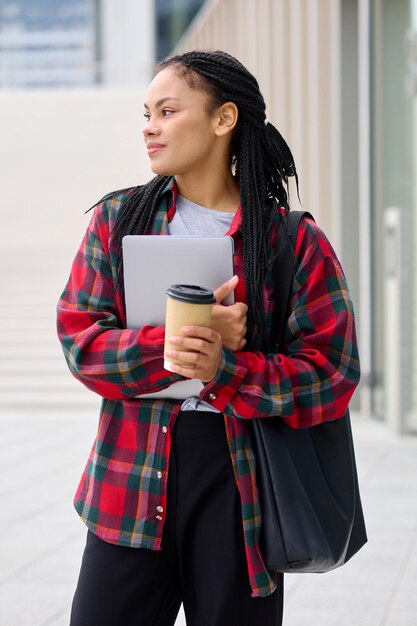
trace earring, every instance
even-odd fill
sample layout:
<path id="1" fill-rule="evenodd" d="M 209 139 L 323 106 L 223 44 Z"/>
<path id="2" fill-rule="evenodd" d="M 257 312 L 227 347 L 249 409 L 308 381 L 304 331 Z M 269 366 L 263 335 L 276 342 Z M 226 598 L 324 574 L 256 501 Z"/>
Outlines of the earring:
<path id="1" fill-rule="evenodd" d="M 232 156 L 231 164 L 231 168 L 232 176 L 234 177 L 236 176 L 237 164 L 237 159 L 235 155 Z"/>

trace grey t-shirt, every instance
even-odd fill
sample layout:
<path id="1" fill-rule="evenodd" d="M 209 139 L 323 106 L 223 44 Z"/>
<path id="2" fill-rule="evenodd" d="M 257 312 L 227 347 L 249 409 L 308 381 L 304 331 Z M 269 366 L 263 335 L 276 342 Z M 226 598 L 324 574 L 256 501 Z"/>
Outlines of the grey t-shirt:
<path id="1" fill-rule="evenodd" d="M 234 217 L 234 213 L 218 211 L 207 208 L 190 201 L 182 196 L 177 195 L 176 210 L 173 219 L 168 225 L 168 235 L 195 236 L 207 236 L 220 237 L 224 236 L 230 227 Z M 181 410 L 196 410 L 220 412 L 209 404 L 201 400 L 197 397 L 186 398 L 181 406 Z"/>
<path id="2" fill-rule="evenodd" d="M 190 201 L 184 197 L 177 195 L 176 210 L 173 218 L 168 227 L 168 231 L 169 235 L 178 235 L 205 236 L 220 237 L 224 236 L 230 227 L 234 217 L 234 213 L 212 210 Z"/>

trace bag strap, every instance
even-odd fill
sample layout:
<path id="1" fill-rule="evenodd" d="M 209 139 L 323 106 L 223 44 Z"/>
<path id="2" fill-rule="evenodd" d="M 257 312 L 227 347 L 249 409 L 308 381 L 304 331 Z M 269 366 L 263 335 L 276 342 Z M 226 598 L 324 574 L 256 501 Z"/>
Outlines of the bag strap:
<path id="1" fill-rule="evenodd" d="M 315 220 L 310 213 L 306 211 L 291 211 L 287 214 L 288 228 L 285 228 L 285 223 L 280 229 L 278 239 L 278 251 L 273 264 L 272 270 L 274 287 L 273 294 L 274 308 L 271 325 L 270 348 L 271 352 L 277 352 L 282 344 L 285 324 L 289 314 L 289 305 L 292 283 L 295 272 L 295 250 L 299 225 L 301 220 L 305 216 Z"/>

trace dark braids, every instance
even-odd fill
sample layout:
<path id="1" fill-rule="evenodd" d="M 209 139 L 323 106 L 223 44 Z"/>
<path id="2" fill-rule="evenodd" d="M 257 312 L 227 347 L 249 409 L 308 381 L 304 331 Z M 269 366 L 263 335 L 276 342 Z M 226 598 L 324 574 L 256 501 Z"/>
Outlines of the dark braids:
<path id="1" fill-rule="evenodd" d="M 244 279 L 249 310 L 248 317 L 252 340 L 257 333 L 263 344 L 267 343 L 267 330 L 264 317 L 263 302 L 263 289 L 269 232 L 277 204 L 289 212 L 288 178 L 294 176 L 298 193 L 298 176 L 290 149 L 278 130 L 269 122 L 265 125 L 265 103 L 256 78 L 234 57 L 222 51 L 209 52 L 193 51 L 165 59 L 156 68 L 156 73 L 168 67 L 174 67 L 178 75 L 183 78 L 191 88 L 203 89 L 208 92 L 211 112 L 225 102 L 235 102 L 239 112 L 238 122 L 231 146 L 231 160 L 235 165 L 235 175 L 239 183 L 242 209 L 242 224 L 244 271 Z M 147 184 L 134 188 L 122 203 L 112 235 L 117 246 L 119 279 L 122 275 L 121 240 L 125 234 L 142 234 L 147 232 L 158 204 L 160 195 L 170 177 L 156 176 Z"/>

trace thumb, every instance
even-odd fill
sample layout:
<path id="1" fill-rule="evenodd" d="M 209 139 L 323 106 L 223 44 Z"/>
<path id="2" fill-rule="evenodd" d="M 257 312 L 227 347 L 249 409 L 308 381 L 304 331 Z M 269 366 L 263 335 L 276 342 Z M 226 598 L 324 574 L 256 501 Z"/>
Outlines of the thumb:
<path id="1" fill-rule="evenodd" d="M 221 285 L 214 291 L 214 295 L 216 299 L 217 303 L 221 303 L 235 288 L 239 280 L 238 276 L 235 274 L 232 278 Z"/>

